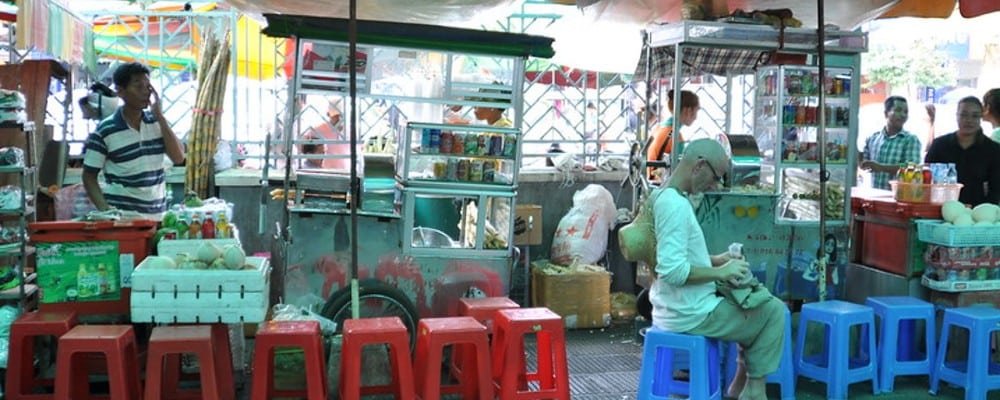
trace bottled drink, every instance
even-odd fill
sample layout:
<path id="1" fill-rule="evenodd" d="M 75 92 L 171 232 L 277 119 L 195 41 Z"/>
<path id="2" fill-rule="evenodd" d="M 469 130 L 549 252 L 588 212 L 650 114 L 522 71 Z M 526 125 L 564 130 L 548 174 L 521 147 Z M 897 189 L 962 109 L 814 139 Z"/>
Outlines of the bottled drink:
<path id="1" fill-rule="evenodd" d="M 928 165 L 924 165 L 922 169 L 922 183 L 927 184 L 929 184 L 934 183 L 932 178 L 932 174 L 930 169 Z"/>
<path id="2" fill-rule="evenodd" d="M 212 212 L 207 212 L 204 220 L 202 223 L 201 231 L 203 239 L 210 239 L 215 238 L 216 228 L 213 218 Z"/>
<path id="3" fill-rule="evenodd" d="M 946 175 L 946 183 L 953 184 L 957 183 L 957 172 L 954 163 L 949 163 L 948 165 L 948 169 Z"/>
<path id="4" fill-rule="evenodd" d="M 195 213 L 192 218 L 191 222 L 189 226 L 188 235 L 188 239 L 201 239 L 201 230 L 202 226 L 201 221 L 201 217 L 199 213 Z"/>
<path id="5" fill-rule="evenodd" d="M 189 225 L 190 213 L 184 212 L 179 216 L 178 221 L 176 225 L 177 233 L 176 239 L 187 239 L 189 232 Z"/>
<path id="6" fill-rule="evenodd" d="M 225 212 L 221 212 L 218 217 L 218 221 L 215 222 L 216 238 L 231 238 L 231 228 L 228 222 Z"/>

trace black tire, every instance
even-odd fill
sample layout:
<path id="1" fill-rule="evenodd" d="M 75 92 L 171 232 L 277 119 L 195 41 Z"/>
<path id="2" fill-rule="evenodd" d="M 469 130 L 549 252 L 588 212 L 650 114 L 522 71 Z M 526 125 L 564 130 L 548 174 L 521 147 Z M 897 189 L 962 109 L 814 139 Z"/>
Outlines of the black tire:
<path id="1" fill-rule="evenodd" d="M 637 297 L 637 313 L 648 321 L 652 321 L 651 313 L 652 311 L 652 305 L 649 298 L 649 288 L 641 290 Z"/>
<path id="2" fill-rule="evenodd" d="M 379 317 L 396 316 L 400 318 L 410 333 L 410 346 L 412 351 L 415 344 L 417 323 L 419 315 L 412 301 L 400 290 L 376 279 L 366 279 L 359 282 L 359 300 L 361 304 L 360 317 Z M 351 316 L 351 299 L 350 286 L 348 285 L 331 295 L 321 311 L 321 315 L 335 322 L 338 334 L 342 332 L 343 322 Z"/>

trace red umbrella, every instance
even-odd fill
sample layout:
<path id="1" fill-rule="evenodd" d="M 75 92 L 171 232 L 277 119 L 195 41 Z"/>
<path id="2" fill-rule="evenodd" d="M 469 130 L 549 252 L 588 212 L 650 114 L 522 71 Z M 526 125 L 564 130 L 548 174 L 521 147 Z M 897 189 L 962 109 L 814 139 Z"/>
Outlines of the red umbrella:
<path id="1" fill-rule="evenodd" d="M 957 1 L 960 14 L 966 18 L 971 18 L 997 11 L 1000 11 L 1000 1 L 994 0 L 961 0 L 947 1 L 907 0 L 901 0 L 898 4 L 889 9 L 881 18 L 908 17 L 948 18 L 953 12 Z"/>

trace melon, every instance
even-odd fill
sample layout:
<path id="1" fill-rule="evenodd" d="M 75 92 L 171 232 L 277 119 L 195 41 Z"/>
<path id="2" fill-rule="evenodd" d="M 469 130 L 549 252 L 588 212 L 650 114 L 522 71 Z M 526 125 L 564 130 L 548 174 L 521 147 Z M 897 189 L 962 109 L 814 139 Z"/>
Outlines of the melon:
<path id="1" fill-rule="evenodd" d="M 952 222 L 956 226 L 972 226 L 974 222 L 972 218 L 971 213 L 962 213 Z"/>
<path id="2" fill-rule="evenodd" d="M 964 204 L 956 200 L 949 200 L 942 204 L 941 209 L 942 216 L 945 221 L 950 222 L 954 222 L 958 216 L 964 213 L 967 209 Z"/>
<path id="3" fill-rule="evenodd" d="M 975 222 L 992 222 L 996 220 L 996 214 L 997 210 L 995 208 L 996 206 L 988 203 L 984 203 L 977 206 L 972 210 L 972 217 Z"/>

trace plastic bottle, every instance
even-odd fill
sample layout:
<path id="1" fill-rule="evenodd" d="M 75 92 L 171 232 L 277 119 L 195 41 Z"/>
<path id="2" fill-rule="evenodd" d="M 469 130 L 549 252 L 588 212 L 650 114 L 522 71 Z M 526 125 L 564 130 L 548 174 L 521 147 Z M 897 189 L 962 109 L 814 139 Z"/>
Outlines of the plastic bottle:
<path id="1" fill-rule="evenodd" d="M 203 222 L 201 228 L 202 239 L 211 239 L 215 238 L 216 226 L 214 221 L 212 212 L 207 212 Z"/>
<path id="2" fill-rule="evenodd" d="M 179 215 L 178 220 L 176 225 L 177 235 L 177 239 L 188 239 L 189 229 L 190 214 L 188 212 L 184 212 Z"/>
<path id="3" fill-rule="evenodd" d="M 84 264 L 80 264 L 79 267 L 77 277 L 77 287 L 78 297 L 83 298 L 92 297 L 94 294 L 90 287 L 89 280 L 89 275 Z"/>
<path id="4" fill-rule="evenodd" d="M 225 212 L 221 212 L 218 217 L 218 219 L 215 223 L 215 228 L 216 232 L 215 237 L 218 238 L 231 238 L 231 228 L 228 222 Z"/>
<path id="5" fill-rule="evenodd" d="M 946 183 L 950 184 L 954 184 L 957 183 L 957 173 L 956 168 L 954 163 L 948 163 L 948 169 L 946 175 Z"/>
<path id="6" fill-rule="evenodd" d="M 188 234 L 188 239 L 201 239 L 201 217 L 199 213 L 195 213 L 193 216 L 189 225 Z"/>
<path id="7" fill-rule="evenodd" d="M 108 294 L 111 292 L 110 289 L 109 279 L 106 267 L 103 263 L 100 263 L 97 269 L 98 293 L 101 294 Z"/>

